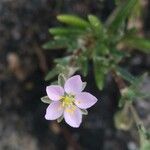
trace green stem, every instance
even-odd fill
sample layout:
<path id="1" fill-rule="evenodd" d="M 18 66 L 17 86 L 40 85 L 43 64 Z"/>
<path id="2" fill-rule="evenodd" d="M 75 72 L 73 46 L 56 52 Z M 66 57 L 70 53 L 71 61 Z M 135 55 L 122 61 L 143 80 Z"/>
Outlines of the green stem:
<path id="1" fill-rule="evenodd" d="M 134 119 L 137 126 L 141 125 L 142 124 L 143 124 L 135 109 L 131 103 L 130 106 L 129 106 Z"/>
<path id="2" fill-rule="evenodd" d="M 126 104 L 124 106 L 124 111 L 126 112 L 128 109 L 129 108 L 132 114 L 134 120 L 138 129 L 140 140 L 140 145 L 142 145 L 142 143 L 145 138 L 145 134 L 146 130 L 143 124 L 143 123 L 140 118 L 137 112 L 132 103 L 133 102 L 126 101 Z M 113 69 L 112 73 L 117 84 L 120 90 L 124 89 L 125 87 L 126 89 L 126 85 L 123 79 L 117 75 L 117 74 Z"/>
<path id="3" fill-rule="evenodd" d="M 132 114 L 135 122 L 139 132 L 140 137 L 139 135 L 140 139 L 140 145 L 142 145 L 143 141 L 145 138 L 145 134 L 146 130 L 143 123 L 140 118 L 136 110 L 133 106 L 132 104 L 129 106 Z"/>

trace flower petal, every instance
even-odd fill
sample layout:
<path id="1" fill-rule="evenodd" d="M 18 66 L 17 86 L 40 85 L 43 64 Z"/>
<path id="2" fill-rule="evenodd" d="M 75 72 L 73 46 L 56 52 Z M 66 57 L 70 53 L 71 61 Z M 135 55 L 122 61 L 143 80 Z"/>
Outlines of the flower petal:
<path id="1" fill-rule="evenodd" d="M 81 111 L 78 107 L 74 106 L 72 110 L 70 108 L 66 108 L 64 112 L 64 118 L 67 124 L 68 124 L 72 127 L 77 128 L 79 127 L 82 121 L 82 115 Z"/>
<path id="2" fill-rule="evenodd" d="M 92 106 L 97 102 L 97 98 L 91 94 L 87 92 L 82 92 L 78 94 L 75 96 L 75 103 L 78 107 L 82 109 L 86 109 Z"/>
<path id="3" fill-rule="evenodd" d="M 48 120 L 54 120 L 60 117 L 63 113 L 64 109 L 61 103 L 62 102 L 56 101 L 58 102 L 53 102 L 47 107 L 46 112 L 45 119 Z"/>
<path id="4" fill-rule="evenodd" d="M 47 86 L 46 89 L 47 94 L 50 99 L 54 101 L 57 101 L 61 99 L 61 95 L 62 97 L 64 94 L 64 90 L 61 86 L 55 85 L 50 85 L 52 86 Z"/>
<path id="5" fill-rule="evenodd" d="M 78 75 L 74 75 L 76 76 L 73 76 L 66 81 L 64 88 L 66 92 L 66 93 L 74 95 L 81 92 L 82 90 L 82 85 L 83 83 L 80 76 Z"/>

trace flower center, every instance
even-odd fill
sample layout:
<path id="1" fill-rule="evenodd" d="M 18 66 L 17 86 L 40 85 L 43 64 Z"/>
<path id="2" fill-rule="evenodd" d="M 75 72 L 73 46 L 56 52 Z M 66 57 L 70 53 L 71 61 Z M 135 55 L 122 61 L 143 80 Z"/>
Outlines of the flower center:
<path id="1" fill-rule="evenodd" d="M 71 95 L 67 95 L 63 97 L 62 98 L 62 106 L 66 108 L 66 111 L 70 112 L 68 113 L 73 113 L 74 109 L 75 111 L 74 97 Z"/>
<path id="2" fill-rule="evenodd" d="M 67 107 L 73 105 L 74 100 L 73 96 L 67 95 L 63 97 L 62 98 L 62 103 L 63 107 Z"/>

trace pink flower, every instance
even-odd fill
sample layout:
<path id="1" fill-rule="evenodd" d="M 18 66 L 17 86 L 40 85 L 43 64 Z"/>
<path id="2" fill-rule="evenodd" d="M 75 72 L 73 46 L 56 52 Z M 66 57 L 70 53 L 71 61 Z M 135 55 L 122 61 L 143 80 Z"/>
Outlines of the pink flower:
<path id="1" fill-rule="evenodd" d="M 83 88 L 83 83 L 80 76 L 78 75 L 74 75 L 76 76 L 73 76 L 66 81 L 64 85 L 64 88 L 58 85 L 54 85 L 48 86 L 46 87 L 46 91 L 48 96 L 52 101 L 48 107 L 47 108 L 45 118 L 48 120 L 55 120 L 63 116 L 66 123 L 75 128 L 79 127 L 82 121 L 82 113 L 81 109 L 85 109 L 89 108 L 94 105 L 97 101 L 97 98 L 91 94 L 87 92 L 82 92 Z"/>

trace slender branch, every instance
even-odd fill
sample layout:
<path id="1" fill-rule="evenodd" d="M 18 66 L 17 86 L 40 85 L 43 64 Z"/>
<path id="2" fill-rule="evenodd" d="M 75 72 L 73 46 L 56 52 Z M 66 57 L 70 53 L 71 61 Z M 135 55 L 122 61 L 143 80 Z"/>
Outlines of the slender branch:
<path id="1" fill-rule="evenodd" d="M 115 70 L 112 70 L 111 72 L 115 80 L 115 81 L 117 84 L 120 90 L 125 88 L 126 86 L 125 82 L 123 80 L 120 76 L 117 75 Z"/>
<path id="2" fill-rule="evenodd" d="M 143 123 L 140 118 L 137 112 L 132 103 L 128 103 L 128 107 L 129 107 L 133 116 L 135 122 L 138 128 L 140 127 L 138 126 L 143 126 L 144 128 Z M 117 75 L 115 71 L 113 69 L 112 74 L 120 90 L 123 90 L 121 89 L 126 88 L 126 85 L 124 81 L 121 77 Z"/>
<path id="3" fill-rule="evenodd" d="M 131 111 L 135 122 L 138 127 L 140 125 L 143 124 L 140 118 L 137 113 L 137 112 L 133 106 L 134 105 L 130 104 L 129 107 Z"/>
<path id="4" fill-rule="evenodd" d="M 143 123 L 137 113 L 137 112 L 133 106 L 134 105 L 130 105 L 130 109 L 132 113 L 134 119 L 138 129 L 140 137 L 140 145 L 142 145 L 144 140 L 147 139 L 146 132 L 146 128 L 145 128 Z"/>

